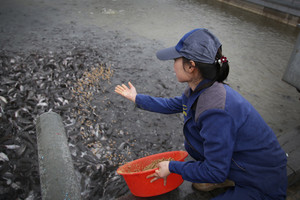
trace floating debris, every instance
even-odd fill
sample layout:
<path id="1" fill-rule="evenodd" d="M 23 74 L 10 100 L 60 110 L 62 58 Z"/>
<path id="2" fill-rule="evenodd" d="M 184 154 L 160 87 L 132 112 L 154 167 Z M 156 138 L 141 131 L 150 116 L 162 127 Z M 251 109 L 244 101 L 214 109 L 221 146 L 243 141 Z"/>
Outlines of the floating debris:
<path id="1" fill-rule="evenodd" d="M 112 9 L 109 9 L 103 8 L 102 11 L 103 14 L 111 15 L 116 14 L 116 11 Z"/>

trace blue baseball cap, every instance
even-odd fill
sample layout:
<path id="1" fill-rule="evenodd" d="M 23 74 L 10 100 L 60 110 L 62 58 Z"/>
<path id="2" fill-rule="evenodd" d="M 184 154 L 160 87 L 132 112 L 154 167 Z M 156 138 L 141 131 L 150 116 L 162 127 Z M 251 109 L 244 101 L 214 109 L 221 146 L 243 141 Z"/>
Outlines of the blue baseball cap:
<path id="1" fill-rule="evenodd" d="M 182 57 L 195 61 L 203 63 L 212 64 L 215 62 L 215 57 L 219 48 L 221 44 L 217 37 L 210 32 L 204 28 L 199 28 L 191 31 L 185 34 L 180 40 L 176 46 L 160 50 L 155 54 L 159 60 L 170 60 Z"/>

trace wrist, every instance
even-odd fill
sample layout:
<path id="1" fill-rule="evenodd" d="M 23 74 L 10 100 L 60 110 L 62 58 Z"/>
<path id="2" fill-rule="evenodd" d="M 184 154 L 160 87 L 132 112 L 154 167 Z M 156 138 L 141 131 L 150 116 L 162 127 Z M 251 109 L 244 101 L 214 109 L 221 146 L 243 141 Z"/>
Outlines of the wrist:
<path id="1" fill-rule="evenodd" d="M 168 161 L 167 166 L 167 167 L 169 174 L 171 173 L 170 169 L 169 165 L 170 167 L 170 161 Z"/>
<path id="2" fill-rule="evenodd" d="M 130 99 L 134 104 L 136 102 L 136 98 L 137 94 L 136 94 Z"/>

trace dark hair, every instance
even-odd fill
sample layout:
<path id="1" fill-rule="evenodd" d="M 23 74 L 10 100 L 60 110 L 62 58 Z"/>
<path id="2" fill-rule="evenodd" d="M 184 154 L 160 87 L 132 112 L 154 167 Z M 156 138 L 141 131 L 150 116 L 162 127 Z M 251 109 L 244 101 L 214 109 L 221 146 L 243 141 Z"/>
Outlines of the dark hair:
<path id="1" fill-rule="evenodd" d="M 229 73 L 229 66 L 228 62 L 226 62 L 222 63 L 222 68 L 218 61 L 217 60 L 221 59 L 222 55 L 222 48 L 221 46 L 218 50 L 218 51 L 215 58 L 216 62 L 212 64 L 208 64 L 194 61 L 196 66 L 200 72 L 203 78 L 211 80 L 214 82 L 217 81 L 223 83 L 226 79 Z M 190 60 L 184 57 L 183 58 L 183 64 L 185 64 L 189 63 Z"/>

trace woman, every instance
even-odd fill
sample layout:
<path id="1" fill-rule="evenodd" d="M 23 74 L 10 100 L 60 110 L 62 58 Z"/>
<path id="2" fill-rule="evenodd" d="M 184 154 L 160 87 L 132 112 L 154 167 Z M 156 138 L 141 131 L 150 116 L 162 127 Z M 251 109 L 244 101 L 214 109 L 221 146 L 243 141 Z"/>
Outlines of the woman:
<path id="1" fill-rule="evenodd" d="M 158 164 L 159 169 L 153 174 L 149 176 L 152 182 L 162 177 L 166 181 L 168 174 L 173 173 L 180 174 L 184 180 L 191 181 L 196 189 L 208 191 L 218 187 L 230 186 L 225 193 L 213 198 L 217 199 L 243 200 L 252 199 L 285 199 L 287 186 L 286 163 L 286 156 L 279 144 L 274 133 L 250 103 L 239 94 L 223 82 L 228 77 L 229 69 L 227 58 L 222 55 L 222 48 L 218 38 L 206 29 L 200 28 L 191 31 L 184 35 L 176 46 L 158 51 L 156 56 L 161 60 L 174 60 L 174 71 L 179 82 L 188 83 L 188 87 L 180 97 L 170 98 L 159 98 L 141 94 L 137 94 L 135 87 L 129 82 L 129 88 L 124 84 L 116 86 L 115 92 L 132 101 L 140 108 L 154 112 L 169 114 L 183 112 L 184 120 L 185 147 L 187 151 L 195 160 L 186 162 L 172 161 L 163 161 Z"/>

